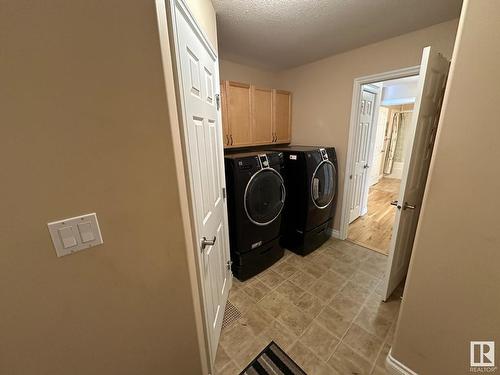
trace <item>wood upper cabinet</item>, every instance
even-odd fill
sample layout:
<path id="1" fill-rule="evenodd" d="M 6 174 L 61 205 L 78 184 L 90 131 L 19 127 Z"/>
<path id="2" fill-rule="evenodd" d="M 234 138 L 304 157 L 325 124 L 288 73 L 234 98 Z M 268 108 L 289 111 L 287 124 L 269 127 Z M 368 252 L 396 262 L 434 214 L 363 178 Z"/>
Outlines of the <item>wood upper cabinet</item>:
<path id="1" fill-rule="evenodd" d="M 252 86 L 252 144 L 269 144 L 273 142 L 273 90 L 271 89 L 260 88 Z"/>
<path id="2" fill-rule="evenodd" d="M 221 81 L 221 88 L 222 118 L 224 142 L 225 148 L 245 147 L 278 143 L 289 143 L 291 139 L 291 93 L 287 91 L 257 87 L 253 85 L 231 81 Z"/>
<path id="3" fill-rule="evenodd" d="M 290 92 L 282 90 L 273 90 L 274 118 L 273 123 L 273 127 L 274 143 L 286 143 L 291 141 L 291 111 L 292 107 L 291 105 L 292 95 Z"/>
<path id="4" fill-rule="evenodd" d="M 226 81 L 226 87 L 225 92 L 226 96 L 227 110 L 226 108 L 229 134 L 229 141 L 228 146 L 235 147 L 252 146 L 252 124 L 251 101 L 251 86 L 247 84 L 230 81 Z"/>

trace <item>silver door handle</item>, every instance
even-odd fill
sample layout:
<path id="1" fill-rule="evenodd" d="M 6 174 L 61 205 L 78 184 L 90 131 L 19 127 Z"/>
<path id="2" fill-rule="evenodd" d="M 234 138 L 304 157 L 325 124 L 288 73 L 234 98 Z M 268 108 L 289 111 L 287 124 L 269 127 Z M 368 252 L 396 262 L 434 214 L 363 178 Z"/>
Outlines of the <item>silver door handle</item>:
<path id="1" fill-rule="evenodd" d="M 417 207 L 414 205 L 409 205 L 406 201 L 403 207 L 403 210 L 407 209 L 411 209 L 413 210 Z"/>
<path id="2" fill-rule="evenodd" d="M 209 240 L 205 237 L 202 238 L 201 243 L 201 248 L 202 252 L 207 246 L 213 246 L 215 244 L 216 240 L 216 236 L 214 236 L 212 240 Z"/>
<path id="3" fill-rule="evenodd" d="M 390 205 L 396 206 L 398 209 L 401 209 L 401 206 L 400 206 L 398 201 L 396 200 L 391 202 L 390 201 Z"/>

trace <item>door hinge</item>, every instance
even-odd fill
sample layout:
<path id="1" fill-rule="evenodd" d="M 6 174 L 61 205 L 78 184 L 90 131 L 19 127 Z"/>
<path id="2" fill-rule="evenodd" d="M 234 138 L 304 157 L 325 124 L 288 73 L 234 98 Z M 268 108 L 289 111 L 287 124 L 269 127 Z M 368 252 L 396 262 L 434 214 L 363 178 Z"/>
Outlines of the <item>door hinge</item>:
<path id="1" fill-rule="evenodd" d="M 232 271 L 232 266 L 233 262 L 230 260 L 228 260 L 227 263 L 227 270 Z"/>
<path id="2" fill-rule="evenodd" d="M 217 110 L 220 110 L 220 95 L 218 94 L 215 95 L 216 102 L 216 106 Z"/>
<path id="3" fill-rule="evenodd" d="M 222 189 L 222 193 L 223 199 L 226 199 L 226 189 L 224 186 Z"/>

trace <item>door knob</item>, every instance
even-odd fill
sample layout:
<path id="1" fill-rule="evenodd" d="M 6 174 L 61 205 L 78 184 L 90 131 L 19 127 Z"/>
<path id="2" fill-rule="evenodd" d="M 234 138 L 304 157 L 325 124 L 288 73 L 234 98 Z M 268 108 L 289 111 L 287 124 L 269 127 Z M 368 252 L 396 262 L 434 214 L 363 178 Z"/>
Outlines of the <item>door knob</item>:
<path id="1" fill-rule="evenodd" d="M 213 246 L 215 244 L 216 240 L 216 236 L 214 236 L 212 240 L 209 240 L 205 237 L 202 238 L 201 243 L 201 248 L 202 252 L 207 246 Z"/>
<path id="2" fill-rule="evenodd" d="M 403 207 L 404 211 L 406 209 L 411 209 L 413 210 L 417 207 L 414 205 L 409 205 L 406 201 Z"/>
<path id="3" fill-rule="evenodd" d="M 401 204 L 400 206 L 397 200 L 390 202 L 390 205 L 396 206 L 398 209 L 401 209 Z"/>
<path id="4" fill-rule="evenodd" d="M 369 166 L 370 165 L 366 164 L 362 167 L 365 169 L 369 168 Z"/>

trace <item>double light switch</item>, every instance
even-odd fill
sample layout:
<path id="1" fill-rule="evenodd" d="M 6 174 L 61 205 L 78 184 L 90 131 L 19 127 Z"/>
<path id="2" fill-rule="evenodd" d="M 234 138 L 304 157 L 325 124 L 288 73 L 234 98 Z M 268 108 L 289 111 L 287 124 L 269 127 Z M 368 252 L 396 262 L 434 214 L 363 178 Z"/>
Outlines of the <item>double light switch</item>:
<path id="1" fill-rule="evenodd" d="M 97 214 L 93 213 L 85 215 L 53 222 L 48 224 L 49 231 L 58 257 L 59 257 L 94 246 L 98 245 L 103 243 L 96 215 Z"/>

